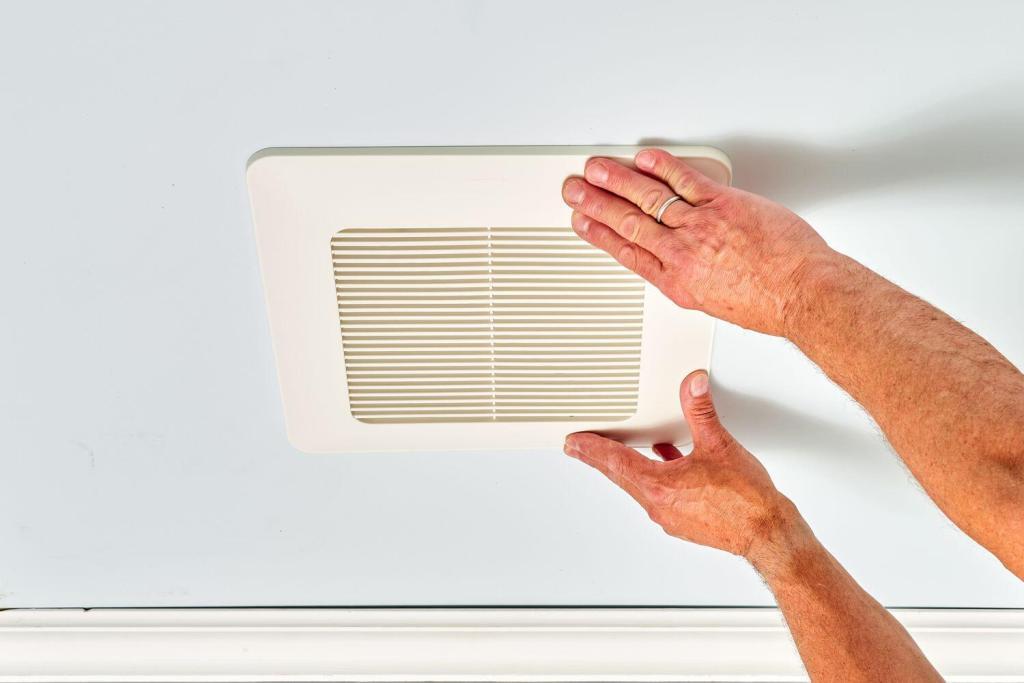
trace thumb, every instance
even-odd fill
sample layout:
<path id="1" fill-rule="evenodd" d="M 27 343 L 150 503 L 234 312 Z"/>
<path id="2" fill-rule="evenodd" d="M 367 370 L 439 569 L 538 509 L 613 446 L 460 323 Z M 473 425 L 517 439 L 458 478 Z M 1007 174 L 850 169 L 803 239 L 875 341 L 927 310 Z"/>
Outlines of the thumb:
<path id="1" fill-rule="evenodd" d="M 730 437 L 720 422 L 711 395 L 708 374 L 702 369 L 689 374 L 682 382 L 680 390 L 680 398 L 684 416 L 691 430 L 695 451 L 704 448 L 713 448 L 721 444 Z"/>

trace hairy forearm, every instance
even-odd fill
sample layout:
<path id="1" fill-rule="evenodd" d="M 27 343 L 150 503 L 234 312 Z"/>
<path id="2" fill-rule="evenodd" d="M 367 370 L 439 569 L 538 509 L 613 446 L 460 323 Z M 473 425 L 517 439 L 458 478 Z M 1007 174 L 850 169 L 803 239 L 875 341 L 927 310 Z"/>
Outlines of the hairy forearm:
<path id="1" fill-rule="evenodd" d="M 942 679 L 900 623 L 858 585 L 818 541 L 794 508 L 772 531 L 771 540 L 753 554 L 750 560 L 769 586 L 790 628 L 799 652 L 812 681 L 938 681 Z"/>
<path id="2" fill-rule="evenodd" d="M 966 532 L 997 555 L 1009 569 L 1024 579 L 1024 376 L 990 344 L 937 309 L 846 257 L 841 257 L 809 279 L 801 305 L 793 312 L 788 337 L 833 379 L 867 409 L 910 470 L 944 512 Z"/>

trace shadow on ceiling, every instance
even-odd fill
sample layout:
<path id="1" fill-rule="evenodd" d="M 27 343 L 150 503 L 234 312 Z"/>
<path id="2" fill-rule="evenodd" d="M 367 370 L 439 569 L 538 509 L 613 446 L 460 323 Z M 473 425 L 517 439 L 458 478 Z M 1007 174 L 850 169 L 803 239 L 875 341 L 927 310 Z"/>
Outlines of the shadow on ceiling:
<path id="1" fill-rule="evenodd" d="M 715 403 L 723 423 L 738 440 L 755 453 L 760 449 L 787 451 L 820 458 L 829 455 L 847 457 L 877 455 L 884 440 L 879 432 L 828 420 L 790 407 L 767 398 L 745 394 L 725 386 L 715 385 L 714 390 Z"/>
<path id="2" fill-rule="evenodd" d="M 1024 182 L 1024 83 L 1005 83 L 951 97 L 874 128 L 853 133 L 838 146 L 814 145 L 795 139 L 760 137 L 736 134 L 699 142 L 721 147 L 733 161 L 736 185 L 771 198 L 799 210 L 840 197 L 894 185 L 910 186 L 970 179 L 974 184 L 987 181 L 1005 183 L 1013 178 Z M 692 140 L 685 141 L 666 138 L 647 138 L 639 140 L 640 145 L 695 144 Z M 1016 194 L 1018 202 L 1024 194 Z"/>

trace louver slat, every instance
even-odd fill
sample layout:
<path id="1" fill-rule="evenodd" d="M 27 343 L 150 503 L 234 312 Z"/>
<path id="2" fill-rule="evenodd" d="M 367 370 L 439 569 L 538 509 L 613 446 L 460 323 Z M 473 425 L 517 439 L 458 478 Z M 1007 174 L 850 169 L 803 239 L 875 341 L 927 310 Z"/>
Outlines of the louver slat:
<path id="1" fill-rule="evenodd" d="M 579 240 L 569 228 L 352 228 L 336 232 L 331 245 L 350 405 L 353 417 L 367 423 L 419 423 L 434 422 L 624 420 L 636 413 L 644 291 L 643 282 L 608 256 Z"/>

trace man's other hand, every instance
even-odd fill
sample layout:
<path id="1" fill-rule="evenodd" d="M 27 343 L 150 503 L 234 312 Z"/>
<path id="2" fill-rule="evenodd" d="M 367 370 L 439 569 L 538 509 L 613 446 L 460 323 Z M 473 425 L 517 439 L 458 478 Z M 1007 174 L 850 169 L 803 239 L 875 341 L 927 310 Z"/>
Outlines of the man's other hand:
<path id="1" fill-rule="evenodd" d="M 684 457 L 674 445 L 656 444 L 653 449 L 666 462 L 657 462 L 618 442 L 592 433 L 575 433 L 568 436 L 564 447 L 567 454 L 597 469 L 630 494 L 667 533 L 673 536 L 745 557 L 757 566 L 772 564 L 781 549 L 780 542 L 794 531 L 806 529 L 793 504 L 777 490 L 764 467 L 726 431 L 718 419 L 704 371 L 696 371 L 685 378 L 679 390 L 683 412 L 693 434 L 693 451 Z"/>
<path id="2" fill-rule="evenodd" d="M 942 679 L 899 622 L 865 592 L 816 539 L 794 505 L 775 488 L 765 468 L 720 425 L 709 391 L 707 374 L 700 370 L 686 377 L 680 391 L 684 414 L 693 434 L 694 450 L 684 457 L 674 446 L 658 445 L 654 449 L 666 462 L 653 461 L 618 442 L 590 433 L 570 434 L 565 443 L 566 453 L 596 468 L 634 497 L 670 535 L 744 556 L 763 577 L 787 621 L 812 681 L 938 681 Z"/>
<path id="3" fill-rule="evenodd" d="M 783 336 L 787 335 L 787 319 L 797 313 L 804 290 L 835 267 L 836 255 L 807 223 L 786 208 L 763 197 L 718 184 L 662 149 L 645 149 L 635 156 L 635 169 L 605 157 L 588 160 L 583 177 L 570 177 L 562 187 L 563 198 L 574 210 L 571 223 L 578 234 L 654 284 L 679 306 L 701 310 L 711 315 L 760 332 Z M 666 199 L 674 195 L 683 198 L 667 206 L 660 225 L 653 217 Z"/>

